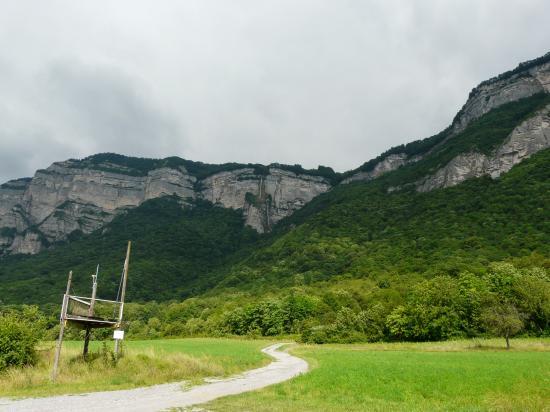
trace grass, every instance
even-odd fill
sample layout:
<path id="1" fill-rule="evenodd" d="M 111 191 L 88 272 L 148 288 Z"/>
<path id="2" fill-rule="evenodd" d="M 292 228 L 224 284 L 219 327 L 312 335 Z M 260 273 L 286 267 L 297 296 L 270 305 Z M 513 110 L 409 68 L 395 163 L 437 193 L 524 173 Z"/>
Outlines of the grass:
<path id="1" fill-rule="evenodd" d="M 81 356 L 82 342 L 64 342 L 59 373 L 56 383 L 49 381 L 53 360 L 53 343 L 45 343 L 39 351 L 39 361 L 34 367 L 12 368 L 0 375 L 0 397 L 26 397 L 123 389 L 184 380 L 197 384 L 203 377 L 224 376 L 263 365 L 269 362 L 269 358 L 262 354 L 260 350 L 269 344 L 269 341 L 254 340 L 196 338 L 192 339 L 153 340 L 145 341 L 124 341 L 124 354 L 115 366 L 111 356 L 112 341 L 105 351 L 101 342 L 91 342 L 90 361 L 84 362 Z"/>
<path id="2" fill-rule="evenodd" d="M 505 351 L 503 340 L 484 340 L 425 343 L 370 344 L 352 345 L 301 345 L 292 349 L 292 353 L 308 360 L 312 369 L 309 373 L 287 382 L 258 391 L 221 399 L 208 404 L 204 407 L 210 411 L 431 411 L 537 411 L 550 410 L 550 340 L 517 339 L 512 342 L 513 350 Z"/>

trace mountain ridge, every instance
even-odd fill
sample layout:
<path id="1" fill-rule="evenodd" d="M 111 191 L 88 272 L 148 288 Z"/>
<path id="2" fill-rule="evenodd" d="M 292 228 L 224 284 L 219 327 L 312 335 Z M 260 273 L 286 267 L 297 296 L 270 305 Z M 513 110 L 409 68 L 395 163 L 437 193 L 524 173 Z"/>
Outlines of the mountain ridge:
<path id="1" fill-rule="evenodd" d="M 326 167 L 306 171 L 300 166 L 226 163 L 214 165 L 172 157 L 161 159 L 135 158 L 109 153 L 58 162 L 28 178 L 12 180 L 0 186 L 0 250 L 4 255 L 0 272 L 0 300 L 13 301 L 15 297 L 41 295 L 38 300 L 49 301 L 46 295 L 61 285 L 63 270 L 74 267 L 81 270 L 92 261 L 108 260 L 108 284 L 116 278 L 114 250 L 128 238 L 136 239 L 136 269 L 141 285 L 131 293 L 141 300 L 151 299 L 153 291 L 163 299 L 191 297 L 216 287 L 231 288 L 249 284 L 264 288 L 261 278 L 287 285 L 296 276 L 311 283 L 345 275 L 362 276 L 360 268 L 367 268 L 378 276 L 390 269 L 396 273 L 432 273 L 436 266 L 451 271 L 466 269 L 480 271 L 482 263 L 533 253 L 547 254 L 547 232 L 542 224 L 548 189 L 546 173 L 550 143 L 550 97 L 549 90 L 518 92 L 528 79 L 545 79 L 550 70 L 549 54 L 474 89 L 470 96 L 491 106 L 487 112 L 472 103 L 474 117 L 467 115 L 468 125 L 454 134 L 452 125 L 437 135 L 391 149 L 355 170 L 341 174 Z M 513 237 L 519 248 L 496 241 L 498 233 L 486 228 L 484 220 L 497 222 L 500 235 Z M 480 93 L 501 96 L 496 84 L 513 91 L 504 99 L 479 99 Z M 401 257 L 409 243 L 427 250 L 415 256 Z M 433 234 L 410 226 L 409 221 L 438 228 Z M 462 218 L 462 229 L 454 224 L 462 206 L 471 214 Z M 163 291 L 157 279 L 166 277 L 170 290 Z M 476 218 L 475 202 L 487 209 Z M 491 195 L 502 200 L 502 208 L 486 197 Z M 518 230 L 524 234 L 526 241 L 518 241 Z M 517 196 L 510 192 L 513 180 Z M 446 205 L 447 197 L 458 205 Z M 509 227 L 509 222 L 518 225 L 517 230 Z M 517 211 L 517 202 L 526 210 Z M 218 256 L 212 260 L 208 250 Z M 376 258 L 381 262 L 364 263 Z"/>
<path id="2" fill-rule="evenodd" d="M 34 254 L 56 242 L 67 239 L 74 232 L 90 233 L 102 227 L 127 208 L 134 207 L 151 198 L 175 194 L 184 199 L 200 198 L 222 206 L 243 211 L 246 224 L 261 233 L 270 231 L 277 222 L 302 207 L 318 195 L 329 190 L 337 184 L 371 180 L 402 167 L 439 156 L 453 140 L 463 141 L 471 125 L 478 123 L 478 119 L 495 111 L 505 111 L 506 107 L 518 103 L 510 116 L 499 119 L 508 126 L 490 153 L 473 146 L 469 151 L 457 152 L 436 170 L 429 170 L 414 183 L 418 190 L 424 191 L 456 184 L 469 178 L 488 173 L 495 178 L 525 158 L 550 145 L 548 114 L 550 110 L 550 52 L 542 57 L 520 64 L 517 68 L 481 83 L 471 91 L 467 101 L 445 130 L 429 138 L 394 147 L 356 169 L 338 174 L 330 168 L 322 166 L 312 169 L 275 163 L 269 165 L 228 163 L 216 165 L 187 160 L 175 156 L 162 159 L 137 158 L 111 153 L 101 153 L 83 158 L 56 162 L 46 169 L 39 169 L 33 178 L 16 179 L 0 185 L 0 254 L 19 253 Z M 493 130 L 504 128 L 493 121 Z M 390 188 L 397 191 L 403 184 Z M 528 116 L 535 116 L 536 124 Z"/>

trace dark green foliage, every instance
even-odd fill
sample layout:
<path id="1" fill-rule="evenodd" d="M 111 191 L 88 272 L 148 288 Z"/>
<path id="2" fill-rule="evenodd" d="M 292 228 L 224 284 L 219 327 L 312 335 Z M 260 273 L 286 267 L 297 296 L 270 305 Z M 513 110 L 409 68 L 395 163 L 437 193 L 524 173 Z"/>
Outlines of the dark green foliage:
<path id="1" fill-rule="evenodd" d="M 15 236 L 17 232 L 16 228 L 13 228 L 3 227 L 1 228 L 0 229 L 0 237 L 6 237 L 11 238 Z"/>
<path id="2" fill-rule="evenodd" d="M 486 80 L 482 82 L 475 88 L 470 92 L 470 98 L 475 92 L 475 91 L 481 87 L 494 82 L 507 79 L 515 75 L 520 73 L 525 72 L 531 68 L 550 62 L 550 51 L 544 55 L 537 58 L 520 63 L 515 69 L 510 70 L 490 79 Z"/>
<path id="3" fill-rule="evenodd" d="M 220 164 L 211 164 L 183 159 L 175 156 L 162 159 L 156 159 L 131 157 L 113 153 L 102 153 L 87 157 L 81 160 L 71 159 L 75 162 L 72 167 L 87 168 L 109 172 L 120 173 L 136 176 L 145 176 L 152 170 L 165 167 L 176 169 L 183 167 L 192 175 L 200 180 L 216 173 L 235 170 L 245 168 L 252 168 L 255 174 L 261 175 L 265 175 L 269 174 L 269 167 L 274 167 L 300 174 L 324 177 L 330 181 L 334 182 L 338 180 L 339 176 L 334 170 L 328 167 L 320 166 L 316 169 L 305 169 L 300 165 L 287 165 L 276 163 L 266 166 L 259 164 L 244 164 L 235 162 Z"/>
<path id="4" fill-rule="evenodd" d="M 0 189 L 9 189 L 20 190 L 26 186 L 32 179 L 33 178 L 20 178 L 18 179 L 12 180 L 8 182 L 1 184 L 0 185 Z"/>
<path id="5" fill-rule="evenodd" d="M 384 179 L 367 183 L 340 186 L 314 200 L 287 220 L 272 237 L 270 243 L 252 254 L 249 258 L 232 267 L 228 274 L 233 280 L 232 286 L 269 289 L 270 285 L 293 286 L 295 276 L 299 275 L 309 282 L 325 280 L 340 275 L 378 279 L 384 275 L 396 273 L 409 276 L 414 273 L 430 276 L 438 274 L 454 275 L 466 270 L 481 274 L 489 262 L 502 260 L 512 256 L 524 256 L 535 253 L 548 257 L 550 241 L 548 207 L 550 197 L 550 150 L 546 150 L 517 166 L 499 179 L 481 178 L 468 181 L 455 187 L 424 193 L 404 191 L 387 194 L 384 189 Z"/>
<path id="6" fill-rule="evenodd" d="M 45 319 L 41 314 L 36 307 L 23 307 L 21 311 L 7 310 L 0 312 L 0 372 L 9 367 L 16 366 L 31 365 L 36 362 L 36 358 L 35 345 L 41 337 L 44 332 L 46 326 Z"/>
<path id="7" fill-rule="evenodd" d="M 116 296 L 127 240 L 133 240 L 133 247 L 128 294 L 129 300 L 164 300 L 175 297 L 182 298 L 195 294 L 208 286 L 209 279 L 201 277 L 226 262 L 232 253 L 255 241 L 258 236 L 255 231 L 243 225 L 241 212 L 214 206 L 206 202 L 198 202 L 189 207 L 183 207 L 179 198 L 165 197 L 149 201 L 117 218 L 104 229 L 78 240 L 64 244 L 34 256 L 11 256 L 4 259 L 0 268 L 0 297 L 3 303 L 35 303 L 60 302 L 69 269 L 74 271 L 73 289 L 80 294 L 89 294 L 90 276 L 97 263 L 101 264 L 98 296 L 111 299 Z"/>
<path id="8" fill-rule="evenodd" d="M 318 176 L 327 179 L 330 183 L 334 184 L 341 180 L 341 174 L 335 172 L 331 167 L 320 166 L 316 169 L 304 169 L 300 164 L 292 165 L 286 165 L 278 163 L 274 163 L 269 166 L 292 172 L 299 175 L 305 175 Z"/>

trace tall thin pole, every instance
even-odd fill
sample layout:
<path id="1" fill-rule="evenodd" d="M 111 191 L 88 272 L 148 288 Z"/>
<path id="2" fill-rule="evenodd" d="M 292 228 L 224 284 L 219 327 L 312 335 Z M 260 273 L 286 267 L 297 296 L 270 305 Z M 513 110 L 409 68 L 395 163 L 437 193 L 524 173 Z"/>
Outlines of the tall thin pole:
<path id="1" fill-rule="evenodd" d="M 96 272 L 92 276 L 92 294 L 89 308 L 88 309 L 88 317 L 91 318 L 94 314 L 94 309 L 97 290 L 97 281 L 99 269 L 99 263 L 96 268 Z M 91 328 L 86 326 L 86 331 L 85 335 L 83 353 L 83 357 L 86 358 L 88 353 L 89 343 L 91 336 Z"/>
<path id="2" fill-rule="evenodd" d="M 60 317 L 60 329 L 56 349 L 53 368 L 52 375 L 52 381 L 55 381 L 57 374 L 58 367 L 62 345 L 65 324 L 66 322 L 66 316 L 71 283 L 72 279 L 72 271 L 70 271 L 68 277 L 66 291 L 64 295 Z"/>
<path id="3" fill-rule="evenodd" d="M 120 299 L 119 316 L 118 315 L 117 330 L 121 327 L 123 317 L 123 313 L 125 296 L 127 281 L 129 267 L 129 263 L 131 248 L 131 241 L 128 241 L 127 251 L 125 260 L 124 265 L 123 274 L 122 287 Z M 115 357 L 118 357 L 119 347 L 119 339 L 115 339 Z"/>

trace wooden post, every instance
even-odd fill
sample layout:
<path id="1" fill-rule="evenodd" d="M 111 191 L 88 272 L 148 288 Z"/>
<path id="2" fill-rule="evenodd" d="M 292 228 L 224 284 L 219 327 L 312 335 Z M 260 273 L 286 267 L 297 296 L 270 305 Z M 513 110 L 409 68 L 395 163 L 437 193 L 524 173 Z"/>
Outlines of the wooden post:
<path id="1" fill-rule="evenodd" d="M 51 379 L 55 381 L 57 374 L 58 367 L 62 345 L 65 324 L 66 322 L 66 315 L 68 307 L 68 302 L 72 277 L 72 270 L 69 273 L 67 285 L 65 294 L 64 294 L 60 318 L 60 329 L 56 349 L 53 368 Z"/>
<path id="2" fill-rule="evenodd" d="M 128 241 L 127 253 L 124 264 L 122 285 L 120 301 L 119 313 L 117 325 L 118 330 L 121 326 L 123 317 L 123 313 L 125 296 L 127 281 L 131 248 L 131 241 Z M 118 358 L 119 348 L 119 339 L 115 339 L 115 349 L 114 347 L 115 354 L 115 358 Z"/>
<path id="3" fill-rule="evenodd" d="M 97 291 L 97 280 L 99 268 L 99 263 L 97 266 L 95 275 L 92 275 L 93 284 L 92 285 L 92 294 L 89 308 L 88 309 L 88 317 L 93 317 L 94 313 L 95 300 Z M 83 351 L 83 358 L 86 359 L 88 353 L 89 343 L 91 335 L 91 328 L 87 326 L 86 330 Z"/>

